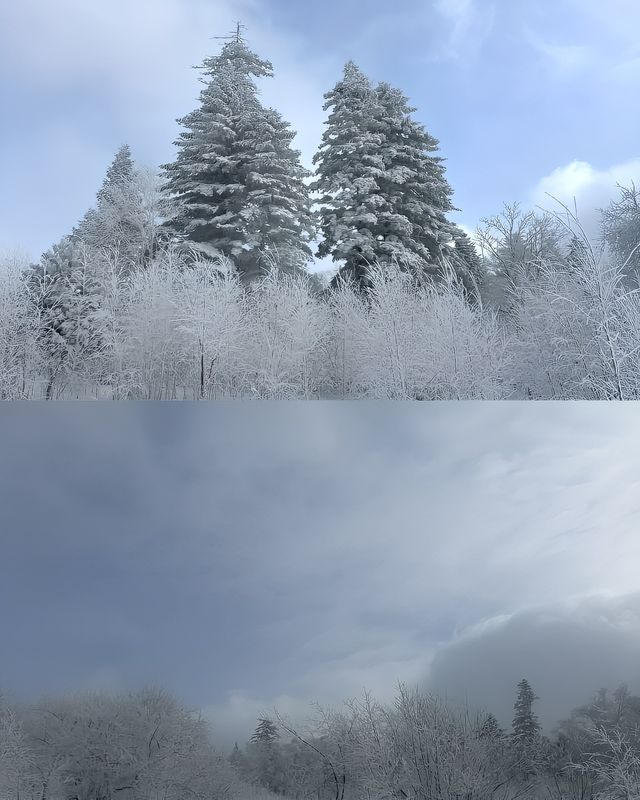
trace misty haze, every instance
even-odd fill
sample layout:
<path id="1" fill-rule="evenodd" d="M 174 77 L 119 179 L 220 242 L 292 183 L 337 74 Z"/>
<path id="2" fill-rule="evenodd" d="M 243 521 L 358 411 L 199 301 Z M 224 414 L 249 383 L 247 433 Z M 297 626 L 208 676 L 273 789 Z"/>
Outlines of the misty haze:
<path id="1" fill-rule="evenodd" d="M 513 800 L 517 797 L 626 800 L 639 797 L 640 647 L 638 432 L 634 404 L 222 404 L 109 404 L 7 405 L 0 420 L 1 551 L 0 566 L 0 799 L 5 800 L 167 800 L 326 799 Z"/>

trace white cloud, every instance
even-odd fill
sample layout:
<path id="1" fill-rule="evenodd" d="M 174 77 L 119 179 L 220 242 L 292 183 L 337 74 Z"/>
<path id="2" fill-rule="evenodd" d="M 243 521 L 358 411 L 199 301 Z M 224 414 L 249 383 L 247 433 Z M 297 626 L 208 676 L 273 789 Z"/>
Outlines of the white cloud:
<path id="1" fill-rule="evenodd" d="M 595 55 L 592 49 L 584 45 L 560 43 L 554 42 L 536 33 L 529 28 L 525 28 L 526 39 L 542 59 L 554 77 L 568 77 L 594 65 Z"/>
<path id="2" fill-rule="evenodd" d="M 436 0 L 435 9 L 445 24 L 444 34 L 436 44 L 433 56 L 437 59 L 448 59 L 457 60 L 475 54 L 483 43 L 493 31 L 496 14 L 496 8 L 494 3 L 484 0 L 480 3 L 476 0 Z"/>
<path id="3" fill-rule="evenodd" d="M 264 81 L 265 98 L 283 110 L 301 132 L 298 144 L 308 153 L 318 142 L 323 119 L 322 98 L 326 79 L 332 68 L 331 59 L 310 59 L 302 42 L 269 27 L 263 4 L 254 0 L 220 0 L 213 5 L 205 0 L 193 0 L 187 4 L 176 0 L 112 0 L 87 3 L 82 0 L 61 0 L 55 4 L 40 0 L 28 0 L 18 4 L 4 4 L 0 9 L 0 66 L 18 82 L 74 91 L 80 87 L 95 85 L 97 95 L 115 98 L 118 114 L 129 117 L 132 127 L 170 127 L 175 117 L 192 109 L 200 87 L 192 68 L 221 45 L 211 37 L 226 34 L 240 17 L 247 25 L 250 44 L 263 56 L 276 62 L 277 81 Z M 317 81 L 314 77 L 317 71 L 322 75 Z M 82 109 L 72 108 L 74 114 Z"/>
<path id="4" fill-rule="evenodd" d="M 598 209 L 606 207 L 610 201 L 617 198 L 618 193 L 617 184 L 628 185 L 633 181 L 640 182 L 640 158 L 634 159 L 599 170 L 586 161 L 575 161 L 557 168 L 538 182 L 530 194 L 533 203 L 549 210 L 561 210 L 552 198 L 556 198 L 574 211 L 574 201 L 579 218 L 584 228 L 592 235 L 597 235 L 600 215 Z"/>

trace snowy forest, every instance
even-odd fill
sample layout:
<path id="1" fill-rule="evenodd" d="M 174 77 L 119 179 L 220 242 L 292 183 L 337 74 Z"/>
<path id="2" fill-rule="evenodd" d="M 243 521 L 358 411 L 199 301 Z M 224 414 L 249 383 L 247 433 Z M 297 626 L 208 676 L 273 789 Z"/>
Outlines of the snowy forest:
<path id="1" fill-rule="evenodd" d="M 277 797 L 299 800 L 473 800 L 531 798 L 554 800 L 634 800 L 640 796 L 640 699 L 623 686 L 611 693 L 602 688 L 588 704 L 576 709 L 549 736 L 543 733 L 533 705 L 538 698 L 525 678 L 516 687 L 512 730 L 505 731 L 492 713 L 474 713 L 449 705 L 435 696 L 399 685 L 393 703 L 379 703 L 367 693 L 337 709 L 315 707 L 312 721 L 296 727 L 277 713 L 260 718 L 248 743 L 225 750 L 213 747 L 209 723 L 162 691 L 153 689 L 122 695 L 84 694 L 44 698 L 32 705 L 11 704 L 0 696 L 0 800 L 185 800 L 272 800 Z"/>
<path id="2" fill-rule="evenodd" d="M 220 398 L 561 399 L 631 400 L 640 398 L 640 195 L 635 186 L 619 186 L 619 197 L 602 211 L 598 235 L 584 233 L 575 210 L 557 204 L 557 211 L 529 211 L 513 203 L 483 220 L 472 238 L 450 218 L 455 206 L 436 138 L 426 131 L 402 91 L 384 82 L 375 84 L 351 61 L 340 80 L 325 96 L 328 118 L 311 174 L 292 145 L 295 133 L 277 110 L 262 105 L 257 82 L 273 76 L 272 65 L 251 50 L 239 30 L 201 68 L 203 86 L 197 108 L 182 119 L 175 160 L 158 170 L 138 166 L 126 144 L 117 151 L 93 206 L 72 231 L 33 264 L 19 254 L 5 255 L 0 264 L 0 399 L 216 399 Z M 332 259 L 336 269 L 319 271 L 316 259 Z"/>

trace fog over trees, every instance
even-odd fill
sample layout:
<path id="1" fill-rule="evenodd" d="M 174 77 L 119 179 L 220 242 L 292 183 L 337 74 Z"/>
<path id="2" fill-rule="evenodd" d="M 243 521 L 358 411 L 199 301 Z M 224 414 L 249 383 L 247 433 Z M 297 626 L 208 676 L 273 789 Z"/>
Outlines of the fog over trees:
<path id="1" fill-rule="evenodd" d="M 13 704 L 0 698 L 0 799 L 6 800 L 94 800 L 195 797 L 203 800 L 287 798 L 329 800 L 393 800 L 444 800 L 543 797 L 553 800 L 632 800 L 640 796 L 640 700 L 623 686 L 611 693 L 603 689 L 549 733 L 542 733 L 532 706 L 537 698 L 525 678 L 517 686 L 511 730 L 502 729 L 493 714 L 452 706 L 436 696 L 399 684 L 393 703 L 378 703 L 368 692 L 338 708 L 315 707 L 310 721 L 301 726 L 286 719 L 275 709 L 272 715 L 259 718 L 248 741 L 225 751 L 212 746 L 210 725 L 200 714 L 184 707 L 165 692 L 155 689 L 117 695 L 89 693 L 44 698 L 33 704 Z"/>

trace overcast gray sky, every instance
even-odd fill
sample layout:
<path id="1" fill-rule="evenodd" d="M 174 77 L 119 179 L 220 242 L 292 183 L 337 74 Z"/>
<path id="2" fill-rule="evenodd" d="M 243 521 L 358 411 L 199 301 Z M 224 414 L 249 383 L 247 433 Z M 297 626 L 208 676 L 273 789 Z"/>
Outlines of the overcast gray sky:
<path id="1" fill-rule="evenodd" d="M 210 37 L 226 34 L 239 18 L 246 24 L 249 43 L 264 57 L 273 60 L 276 78 L 262 82 L 265 101 L 276 106 L 299 133 L 295 141 L 308 166 L 319 143 L 324 124 L 323 95 L 337 82 L 346 60 L 353 59 L 375 80 L 386 80 L 403 89 L 417 108 L 417 117 L 440 142 L 461 223 L 473 229 L 480 218 L 499 212 L 503 202 L 552 205 L 547 192 L 569 203 L 575 195 L 584 222 L 593 222 L 593 210 L 616 195 L 615 182 L 640 181 L 640 117 L 635 100 L 640 75 L 639 0 L 415 0 L 392 3 L 383 0 L 158 0 L 22 0 L 0 4 L 0 171 L 0 248 L 25 248 L 34 257 L 71 230 L 92 203 L 116 148 L 128 141 L 138 162 L 155 167 L 174 158 L 177 120 L 194 108 L 200 87 L 193 67 L 220 45 Z"/>
<path id="2" fill-rule="evenodd" d="M 368 689 L 384 700 L 391 697 L 396 681 L 421 682 L 453 698 L 488 706 L 509 723 L 515 683 L 525 674 L 541 698 L 539 709 L 547 726 L 601 687 L 627 681 L 637 689 L 640 651 L 640 536 L 640 433 L 635 406 L 603 404 L 255 404 L 98 406 L 60 403 L 54 406 L 7 405 L 0 419 L 0 532 L 0 687 L 16 698 L 80 689 L 118 690 L 160 683 L 188 704 L 205 709 L 222 741 L 247 738 L 257 714 L 276 706 L 293 715 L 304 715 L 311 701 L 333 703 Z"/>

